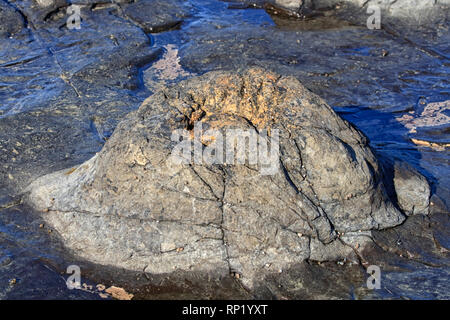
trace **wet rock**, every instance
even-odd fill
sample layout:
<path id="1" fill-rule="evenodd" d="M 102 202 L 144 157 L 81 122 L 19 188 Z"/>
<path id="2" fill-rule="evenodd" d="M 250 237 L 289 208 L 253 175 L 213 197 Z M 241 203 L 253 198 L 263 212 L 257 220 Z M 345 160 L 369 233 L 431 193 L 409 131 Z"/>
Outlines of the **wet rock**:
<path id="1" fill-rule="evenodd" d="M 0 38 L 6 38 L 18 33 L 22 30 L 25 24 L 22 16 L 13 7 L 3 0 L 0 0 Z"/>
<path id="2" fill-rule="evenodd" d="M 273 16 L 281 16 L 287 18 L 297 18 L 302 19 L 311 17 L 322 13 L 325 11 L 332 11 L 337 14 L 365 24 L 368 16 L 374 13 L 375 11 L 381 14 L 382 23 L 388 21 L 393 22 L 393 19 L 407 20 L 411 23 L 429 23 L 438 20 L 442 17 L 442 10 L 448 10 L 450 3 L 448 0 L 405 0 L 401 1 L 381 0 L 282 0 L 269 0 L 265 1 L 265 9 Z"/>
<path id="3" fill-rule="evenodd" d="M 57 17 L 61 18 L 65 16 L 66 20 L 68 16 L 66 15 L 67 7 L 71 4 L 65 0 L 18 0 L 16 1 L 11 1 L 11 4 L 15 6 L 20 13 L 25 17 L 27 24 L 32 28 L 39 28 L 45 26 L 49 22 L 50 22 Z"/>
<path id="4" fill-rule="evenodd" d="M 70 30 L 65 26 L 67 15 L 55 15 L 49 20 L 32 20 L 37 18 L 29 15 L 25 5 L 29 2 L 24 1 L 15 3 L 27 21 L 33 21 L 33 27 L 25 29 L 2 41 L 0 52 L 2 95 L 3 100 L 0 109 L 0 162 L 0 181 L 4 184 L 14 185 L 13 188 L 20 189 L 27 184 L 27 180 L 53 171 L 77 164 L 89 158 L 99 150 L 121 118 L 130 111 L 136 109 L 149 93 L 139 96 L 139 92 L 142 88 L 139 76 L 139 68 L 159 58 L 160 48 L 152 46 L 151 39 L 137 26 L 127 19 L 117 16 L 117 8 L 108 8 L 91 11 L 86 6 L 80 10 L 83 18 L 80 30 Z M 9 175 L 15 177 L 14 181 L 8 179 Z"/>
<path id="5" fill-rule="evenodd" d="M 394 17 L 412 19 L 419 21 L 425 21 L 434 18 L 439 11 L 450 4 L 449 0 L 404 0 L 400 1 L 380 0 L 373 0 L 369 1 L 359 0 L 345 0 L 348 2 L 356 5 L 365 6 L 363 7 L 377 6 L 382 10 L 384 15 L 388 15 Z"/>
<path id="6" fill-rule="evenodd" d="M 275 4 L 288 9 L 293 10 L 298 10 L 303 6 L 305 1 L 303 0 L 274 0 L 274 2 Z"/>
<path id="7" fill-rule="evenodd" d="M 404 217 L 389 201 L 380 176 L 380 168 L 363 135 L 342 119 L 321 99 L 306 89 L 294 77 L 285 77 L 257 68 L 239 72 L 212 72 L 157 92 L 121 122 L 100 153 L 75 169 L 59 171 L 38 179 L 28 190 L 27 201 L 43 213 L 43 217 L 61 236 L 66 246 L 76 251 L 79 255 L 96 263 L 118 266 L 132 270 L 145 270 L 149 274 L 170 274 L 177 270 L 188 272 L 205 272 L 217 277 L 236 272 L 244 285 L 250 288 L 265 274 L 275 273 L 307 259 L 332 260 L 353 256 L 352 247 L 363 247 L 370 239 L 370 230 L 393 227 L 403 222 Z M 197 137 L 196 127 L 200 122 L 205 129 L 217 130 L 206 132 L 200 147 L 204 155 L 220 154 L 219 133 L 225 138 L 229 128 L 238 128 L 260 137 L 260 145 L 270 141 L 271 153 L 280 148 L 270 164 L 277 170 L 264 173 L 264 163 L 209 162 L 177 163 L 172 152 L 178 144 L 171 138 L 174 130 L 188 130 L 187 140 Z"/>
<path id="8" fill-rule="evenodd" d="M 281 12 L 278 12 L 275 14 L 282 13 L 284 10 L 287 15 L 289 15 L 289 13 L 294 14 L 299 14 L 306 6 L 306 2 L 311 2 L 307 0 L 273 0 L 271 1 L 266 1 L 267 4 L 270 4 L 274 6 L 273 9 L 275 12 L 277 9 Z"/>
<path id="9" fill-rule="evenodd" d="M 169 29 L 180 23 L 188 14 L 189 10 L 189 6 L 185 1 L 177 0 L 164 1 L 156 0 L 141 0 L 136 2 L 129 0 L 120 0 L 109 3 L 96 0 L 75 0 L 71 1 L 63 0 L 19 0 L 12 3 L 23 13 L 31 27 L 36 28 L 45 27 L 57 20 L 67 20 L 71 14 L 67 12 L 70 5 L 77 5 L 82 9 L 81 16 L 82 21 L 88 18 L 83 12 L 90 11 L 95 11 L 113 8 L 118 10 L 117 15 L 124 16 L 140 26 L 147 32 L 157 32 Z"/>
<path id="10" fill-rule="evenodd" d="M 312 262 L 304 262 L 289 270 L 282 271 L 283 273 L 266 277 L 265 282 L 260 284 L 255 290 L 256 299 L 301 300 L 317 300 L 340 299 L 359 299 L 357 292 L 362 290 L 357 285 L 365 283 L 364 275 L 360 266 L 348 264 L 341 266 L 333 262 L 319 264 Z M 348 281 L 355 284 L 355 287 L 349 290 L 344 283 Z"/>
<path id="11" fill-rule="evenodd" d="M 123 5 L 125 15 L 140 26 L 148 33 L 155 33 L 170 30 L 180 25 L 184 18 L 188 16 L 189 12 L 189 7 L 184 1 L 176 0 L 166 0 L 162 1 L 148 0 L 143 0 L 126 5 Z"/>
<path id="12" fill-rule="evenodd" d="M 145 64 L 148 60 L 139 57 L 156 56 L 157 50 L 148 50 L 152 43 L 137 22 L 126 16 L 117 4 L 131 1 L 100 2 L 95 0 L 73 0 L 69 2 L 82 5 L 82 30 L 69 31 L 65 26 L 68 2 L 48 1 L 57 5 L 43 6 L 47 1 L 9 1 L 0 1 L 0 65 L 0 194 L 14 194 L 13 189 L 20 192 L 37 177 L 64 168 L 67 175 L 102 147 L 116 125 L 130 110 L 134 110 L 149 93 L 140 84 L 134 63 Z M 215 0 L 194 1 L 198 14 L 179 31 L 160 34 L 156 41 L 158 45 L 174 42 L 184 57 L 180 68 L 190 67 L 201 72 L 252 64 L 272 67 L 283 75 L 291 74 L 334 106 L 339 112 L 371 137 L 373 147 L 412 162 L 437 178 L 443 199 L 448 199 L 448 156 L 424 148 L 418 154 L 410 140 L 402 139 L 403 131 L 390 124 L 390 114 L 401 115 L 413 109 L 419 96 L 424 95 L 432 101 L 446 101 L 448 67 L 442 58 L 448 54 L 449 23 L 445 20 L 426 28 L 417 25 L 391 24 L 386 28 L 388 14 L 382 13 L 383 31 L 369 31 L 365 26 L 366 6 L 352 12 L 360 21 L 361 28 L 330 17 L 305 21 L 292 20 L 289 31 L 275 20 L 276 27 L 262 10 L 221 10 L 227 6 Z M 60 276 L 75 259 L 71 256 L 63 261 L 59 272 L 48 270 L 49 261 L 36 260 L 36 255 L 55 258 L 51 246 L 57 243 L 55 231 L 51 233 L 52 243 L 40 242 L 49 229 L 31 214 L 31 208 L 18 206 L 15 197 L 0 198 L 0 226 L 7 231 L 0 234 L 2 244 L 0 264 L 0 296 L 7 299 L 40 298 L 90 298 L 78 290 L 68 291 Z M 433 223 L 426 240 L 423 235 L 429 216 L 412 215 L 403 226 L 374 233 L 389 235 L 385 244 L 377 243 L 387 249 L 395 248 L 401 242 L 403 246 L 398 263 L 401 268 L 418 270 L 413 274 L 406 272 L 400 277 L 406 281 L 383 281 L 394 294 L 380 296 L 392 298 L 425 298 L 448 297 L 448 259 L 449 237 L 448 209 Z M 304 265 L 320 269 L 308 274 L 298 267 L 275 272 L 265 298 L 294 298 L 354 298 L 354 285 L 366 287 L 364 277 L 346 283 L 344 278 L 365 270 L 358 266 L 351 270 L 337 270 L 306 261 Z M 159 282 L 151 287 L 152 293 L 141 291 L 141 298 L 222 298 L 250 297 L 238 295 L 221 281 L 209 291 L 205 289 L 205 274 L 199 271 L 197 287 L 182 274 L 168 283 L 166 275 L 160 275 Z M 154 281 L 154 274 L 129 271 L 129 277 L 121 286 L 134 293 L 136 287 L 128 282 L 139 273 L 141 282 L 147 275 Z M 335 250 L 342 256 L 344 249 L 351 254 L 352 248 L 314 241 L 328 250 L 312 250 L 317 253 Z M 445 128 L 439 128 L 439 133 L 427 131 L 421 139 L 428 141 L 445 140 Z M 371 264 L 380 264 L 385 257 L 371 253 Z M 20 284 L 10 291 L 8 280 L 17 276 Z M 163 245 L 164 250 L 182 250 L 170 241 Z M 125 272 L 118 268 L 108 279 L 116 279 Z M 97 277 L 105 277 L 105 266 L 99 266 Z M 87 246 L 84 240 L 79 245 L 74 237 L 70 247 Z M 84 239 L 96 233 L 95 228 L 88 228 Z M 411 260 L 419 258 L 431 266 L 423 271 L 425 264 Z M 448 17 L 448 11 L 442 10 L 435 17 Z M 30 233 L 31 224 L 40 230 L 38 234 Z M 319 260 L 327 259 L 324 254 L 309 257 Z M 382 115 L 368 108 L 383 109 Z M 389 274 L 383 269 L 383 279 L 388 280 Z M 80 264 L 85 276 L 89 269 Z M 75 219 L 68 213 L 64 221 Z M 340 236 L 346 241 L 351 232 Z M 390 51 L 388 56 L 380 54 L 384 50 Z M 333 261 L 332 266 L 342 268 Z M 53 213 L 45 207 L 48 215 Z"/>
<path id="13" fill-rule="evenodd" d="M 429 212 L 430 197 L 431 195 L 430 187 L 425 177 L 424 177 L 410 166 L 403 164 L 396 164 L 394 170 L 394 184 L 399 207 L 408 215 L 422 214 L 426 216 Z"/>

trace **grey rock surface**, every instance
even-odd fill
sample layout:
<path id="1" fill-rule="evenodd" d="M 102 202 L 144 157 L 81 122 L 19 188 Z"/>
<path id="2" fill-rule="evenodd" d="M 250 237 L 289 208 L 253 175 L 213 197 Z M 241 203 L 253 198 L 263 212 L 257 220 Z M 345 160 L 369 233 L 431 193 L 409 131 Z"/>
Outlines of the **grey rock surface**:
<path id="1" fill-rule="evenodd" d="M 179 0 L 159 1 L 157 2 L 153 0 L 146 0 L 123 5 L 123 12 L 127 17 L 142 27 L 144 31 L 149 33 L 165 31 L 178 26 L 189 14 L 189 5 L 185 2 L 180 2 Z"/>
<path id="2" fill-rule="evenodd" d="M 378 6 L 382 11 L 384 15 L 401 18 L 410 18 L 419 22 L 428 20 L 433 18 L 436 13 L 446 6 L 450 5 L 450 1 L 446 0 L 400 0 L 396 1 L 388 0 L 343 0 L 345 2 L 366 8 L 372 6 Z M 324 3 L 325 4 L 332 2 L 337 2 L 339 1 L 317 0 L 318 4 Z"/>
<path id="3" fill-rule="evenodd" d="M 104 265 L 88 266 L 74 255 L 67 256 L 56 231 L 16 196 L 37 177 L 82 163 L 99 151 L 117 124 L 129 112 L 136 109 L 149 94 L 165 84 L 155 71 L 171 62 L 160 49 L 165 48 L 175 67 L 163 69 L 187 70 L 202 73 L 216 69 L 231 69 L 255 64 L 298 79 L 309 89 L 323 98 L 343 117 L 353 123 L 371 139 L 370 145 L 381 158 L 400 159 L 411 164 L 433 182 L 433 189 L 448 205 L 449 185 L 448 153 L 412 144 L 411 137 L 442 145 L 448 144 L 448 125 L 417 128 L 417 133 L 411 133 L 395 118 L 413 113 L 414 120 L 420 121 L 423 107 L 432 102 L 448 100 L 448 52 L 449 36 L 448 9 L 438 0 L 432 24 L 405 23 L 382 11 L 382 30 L 367 30 L 367 6 L 347 9 L 345 5 L 326 11 L 318 5 L 313 11 L 327 14 L 306 20 L 281 21 L 261 10 L 227 10 L 260 7 L 255 1 L 225 3 L 217 0 L 179 0 L 181 8 L 186 3 L 194 8 L 192 16 L 173 28 L 168 24 L 169 32 L 145 35 L 147 28 L 123 12 L 129 0 L 109 2 L 93 0 L 73 0 L 69 2 L 81 5 L 82 22 L 80 30 L 68 30 L 65 26 L 69 1 L 25 0 L 1 0 L 0 8 L 0 296 L 4 299 L 92 298 L 97 295 L 67 289 L 62 275 L 68 264 L 79 264 L 84 278 L 127 288 L 137 298 L 151 299 L 210 298 L 217 299 L 255 298 L 267 299 L 368 298 L 420 299 L 448 298 L 448 258 L 450 221 L 447 208 L 436 212 L 438 200 L 432 199 L 430 216 L 412 215 L 400 227 L 379 231 L 369 231 L 381 252 L 366 251 L 360 265 L 346 261 L 316 263 L 310 260 L 337 259 L 354 250 L 350 247 L 338 246 L 336 240 L 326 244 L 312 238 L 311 247 L 320 246 L 306 261 L 267 278 L 252 292 L 242 289 L 235 279 L 227 279 L 233 285 L 225 285 L 221 280 L 205 285 L 211 277 L 200 271 L 187 282 L 183 273 L 169 281 L 163 273 L 158 279 L 143 270 L 133 271 L 118 268 L 108 275 Z M 99 217 L 93 226 L 83 225 L 83 239 L 72 238 L 72 248 L 107 242 L 97 238 L 110 236 Z M 381 265 L 384 277 L 382 290 L 367 291 L 364 263 Z M 142 14 L 150 24 L 162 20 L 153 14 L 179 18 L 179 6 L 175 5 L 162 12 L 149 8 Z M 356 234 L 367 238 L 369 232 L 348 232 L 340 237 L 348 244 Z M 144 74 L 156 76 L 159 86 L 154 86 L 139 77 Z M 116 240 L 121 246 L 124 240 L 117 236 L 108 242 L 113 247 Z M 70 213 L 60 214 L 62 221 L 71 221 Z M 107 254 L 109 249 L 98 246 L 98 255 Z M 13 277 L 18 280 L 15 286 L 8 284 Z M 92 268 L 99 271 L 94 277 L 90 272 Z M 87 237 L 96 237 L 95 241 L 87 242 Z M 130 244 L 138 237 L 131 235 Z M 119 219 L 110 219 L 115 226 Z M 52 217 L 53 212 L 41 213 Z M 133 229 L 141 227 L 137 221 Z M 397 271 L 389 274 L 390 267 Z M 396 1 L 396 6 L 406 1 Z"/>
<path id="4" fill-rule="evenodd" d="M 305 10 L 309 10 L 313 7 L 313 3 L 312 0 L 274 0 L 270 1 L 266 1 L 266 3 L 272 4 L 276 6 L 276 8 L 279 8 L 283 10 L 287 10 L 293 13 L 300 13 Z"/>
<path id="5" fill-rule="evenodd" d="M 361 13 L 362 13 L 370 7 L 376 7 L 381 10 L 383 18 L 402 18 L 411 19 L 417 22 L 425 22 L 433 19 L 441 9 L 450 5 L 450 1 L 446 0 L 400 0 L 396 1 L 388 0 L 271 0 L 266 2 L 274 5 L 280 8 L 296 13 L 303 11 L 331 9 L 339 9 L 343 6 L 350 6 L 351 10 L 354 11 L 362 8 Z"/>
<path id="6" fill-rule="evenodd" d="M 266 274 L 275 273 L 307 259 L 323 261 L 352 257 L 354 248 L 363 247 L 370 239 L 370 230 L 394 227 L 406 219 L 389 201 L 380 177 L 379 165 L 362 134 L 342 119 L 321 99 L 306 89 L 294 77 L 285 77 L 257 68 L 239 72 L 212 72 L 155 93 L 118 125 L 113 135 L 97 155 L 82 165 L 42 177 L 29 186 L 27 199 L 60 234 L 66 246 L 82 257 L 97 263 L 139 270 L 152 274 L 169 274 L 175 270 L 208 272 L 216 275 L 237 274 L 244 285 L 250 288 Z M 171 138 L 173 130 L 189 129 L 198 119 L 205 129 L 212 128 L 222 131 L 228 128 L 238 128 L 258 131 L 279 129 L 279 170 L 273 175 L 261 175 L 256 166 L 247 163 L 239 165 L 174 164 L 169 158 L 175 145 Z"/>
<path id="7" fill-rule="evenodd" d="M 394 185 L 397 197 L 397 201 L 400 208 L 408 215 L 420 214 L 427 215 L 429 212 L 429 208 L 431 192 L 430 187 L 426 179 L 411 167 L 405 164 L 396 164 L 394 171 Z"/>
<path id="8" fill-rule="evenodd" d="M 293 10 L 299 10 L 303 4 L 304 2 L 304 0 L 275 0 L 274 3 L 285 8 L 287 8 Z"/>
<path id="9" fill-rule="evenodd" d="M 4 0 L 0 0 L 0 21 L 3 21 L 0 25 L 0 38 L 4 38 L 13 36 L 13 35 L 18 33 L 22 30 L 25 25 L 23 18 L 13 7 L 7 5 L 7 4 Z"/>

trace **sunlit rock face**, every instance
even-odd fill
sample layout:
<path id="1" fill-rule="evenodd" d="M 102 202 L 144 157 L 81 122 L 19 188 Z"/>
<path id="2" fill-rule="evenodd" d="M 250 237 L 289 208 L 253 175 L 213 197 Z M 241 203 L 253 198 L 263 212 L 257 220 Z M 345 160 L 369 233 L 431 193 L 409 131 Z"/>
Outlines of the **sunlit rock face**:
<path id="1" fill-rule="evenodd" d="M 379 13 L 381 20 L 396 18 L 412 20 L 418 23 L 427 22 L 440 16 L 439 12 L 443 10 L 448 10 L 450 4 L 450 0 L 401 0 L 397 1 L 387 0 L 262 0 L 262 1 L 271 14 L 293 17 L 302 19 L 310 17 L 315 10 L 314 15 L 319 14 L 324 11 L 339 11 L 343 10 L 352 15 L 359 15 L 362 20 L 366 20 L 369 14 Z"/>
<path id="2" fill-rule="evenodd" d="M 361 250 L 370 240 L 370 231 L 397 226 L 406 218 L 388 199 L 382 180 L 380 167 L 364 136 L 347 122 L 342 119 L 319 97 L 308 90 L 295 78 L 283 76 L 257 68 L 235 72 L 216 71 L 164 88 L 145 100 L 138 110 L 131 113 L 120 123 L 101 151 L 90 160 L 76 167 L 41 177 L 29 187 L 27 199 L 59 233 L 65 245 L 78 255 L 94 262 L 154 274 L 170 274 L 174 272 L 201 272 L 219 277 L 237 273 L 244 286 L 251 288 L 267 274 L 279 272 L 306 259 L 321 261 L 346 258 L 355 259 L 355 250 Z M 246 159 L 241 163 L 234 158 L 220 157 L 221 151 L 227 156 L 231 148 L 238 150 L 239 139 L 244 139 Z M 189 148 L 182 158 L 175 152 L 183 141 Z M 244 132 L 247 136 L 230 140 L 229 132 Z M 256 137 L 256 147 L 252 149 L 249 137 Z"/>

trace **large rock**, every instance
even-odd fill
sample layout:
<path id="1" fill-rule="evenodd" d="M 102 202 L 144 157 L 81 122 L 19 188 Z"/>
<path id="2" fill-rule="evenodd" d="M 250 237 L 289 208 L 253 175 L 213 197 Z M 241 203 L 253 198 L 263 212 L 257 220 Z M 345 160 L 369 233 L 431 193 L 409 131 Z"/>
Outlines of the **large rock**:
<path id="1" fill-rule="evenodd" d="M 380 168 L 363 135 L 341 118 L 321 99 L 306 89 L 294 77 L 284 77 L 258 68 L 240 72 L 212 72 L 157 92 L 119 124 L 101 152 L 80 166 L 44 176 L 33 183 L 28 190 L 27 201 L 43 213 L 44 219 L 58 231 L 66 245 L 80 256 L 101 264 L 118 266 L 151 274 L 170 274 L 176 270 L 186 272 L 205 272 L 219 277 L 235 272 L 249 289 L 267 273 L 276 273 L 306 259 L 321 261 L 354 258 L 354 250 L 362 249 L 370 239 L 370 230 L 388 228 L 400 224 L 405 218 L 388 200 L 380 174 Z M 265 171 L 262 161 L 239 163 L 226 160 L 228 164 L 176 163 L 173 151 L 179 144 L 171 139 L 175 130 L 185 130 L 187 142 L 198 141 L 197 130 L 201 122 L 203 129 L 216 129 L 205 133 L 200 147 L 206 152 L 219 145 L 219 131 L 225 138 L 229 128 L 239 128 L 260 136 L 260 146 L 270 140 L 270 153 L 276 155 L 270 163 L 275 170 Z M 278 133 L 279 154 L 275 153 Z"/>
<path id="2" fill-rule="evenodd" d="M 371 13 L 372 15 L 375 9 L 370 9 L 370 14 L 367 13 L 368 8 L 377 8 L 380 10 L 382 22 L 386 19 L 397 18 L 411 20 L 417 23 L 424 23 L 432 21 L 441 16 L 442 10 L 448 10 L 450 4 L 450 0 L 400 0 L 396 1 L 388 0 L 263 0 L 267 5 L 269 13 L 292 17 L 303 18 L 310 17 L 313 10 L 318 12 L 331 9 L 338 11 L 342 9 L 353 15 L 360 15 L 364 22 Z"/>
<path id="3" fill-rule="evenodd" d="M 369 7 L 379 7 L 382 11 L 384 17 L 389 16 L 411 19 L 422 21 L 428 20 L 430 18 L 446 7 L 448 10 L 449 0 L 400 0 L 396 1 L 388 0 L 345 0 L 343 1 L 365 9 Z M 323 6 L 328 5 L 331 3 L 337 3 L 341 1 L 333 0 L 313 0 L 316 5 Z"/>

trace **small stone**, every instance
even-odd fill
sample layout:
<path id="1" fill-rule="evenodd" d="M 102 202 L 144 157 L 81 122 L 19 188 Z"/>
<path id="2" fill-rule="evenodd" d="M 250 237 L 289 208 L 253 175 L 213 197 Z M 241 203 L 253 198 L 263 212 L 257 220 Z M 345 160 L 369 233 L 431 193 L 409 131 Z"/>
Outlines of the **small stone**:
<path id="1" fill-rule="evenodd" d="M 96 287 L 98 291 L 104 291 L 106 287 L 105 285 L 101 284 L 97 284 Z"/>
<path id="2" fill-rule="evenodd" d="M 110 294 L 114 299 L 121 300 L 130 300 L 132 299 L 134 295 L 126 292 L 125 289 L 118 287 L 112 286 L 105 290 L 105 292 Z"/>
<path id="3" fill-rule="evenodd" d="M 414 215 L 418 214 L 425 215 L 429 213 L 430 198 L 431 190 L 426 178 L 409 165 L 404 163 L 394 163 L 394 185 L 399 207 L 404 211 L 406 215 Z"/>

